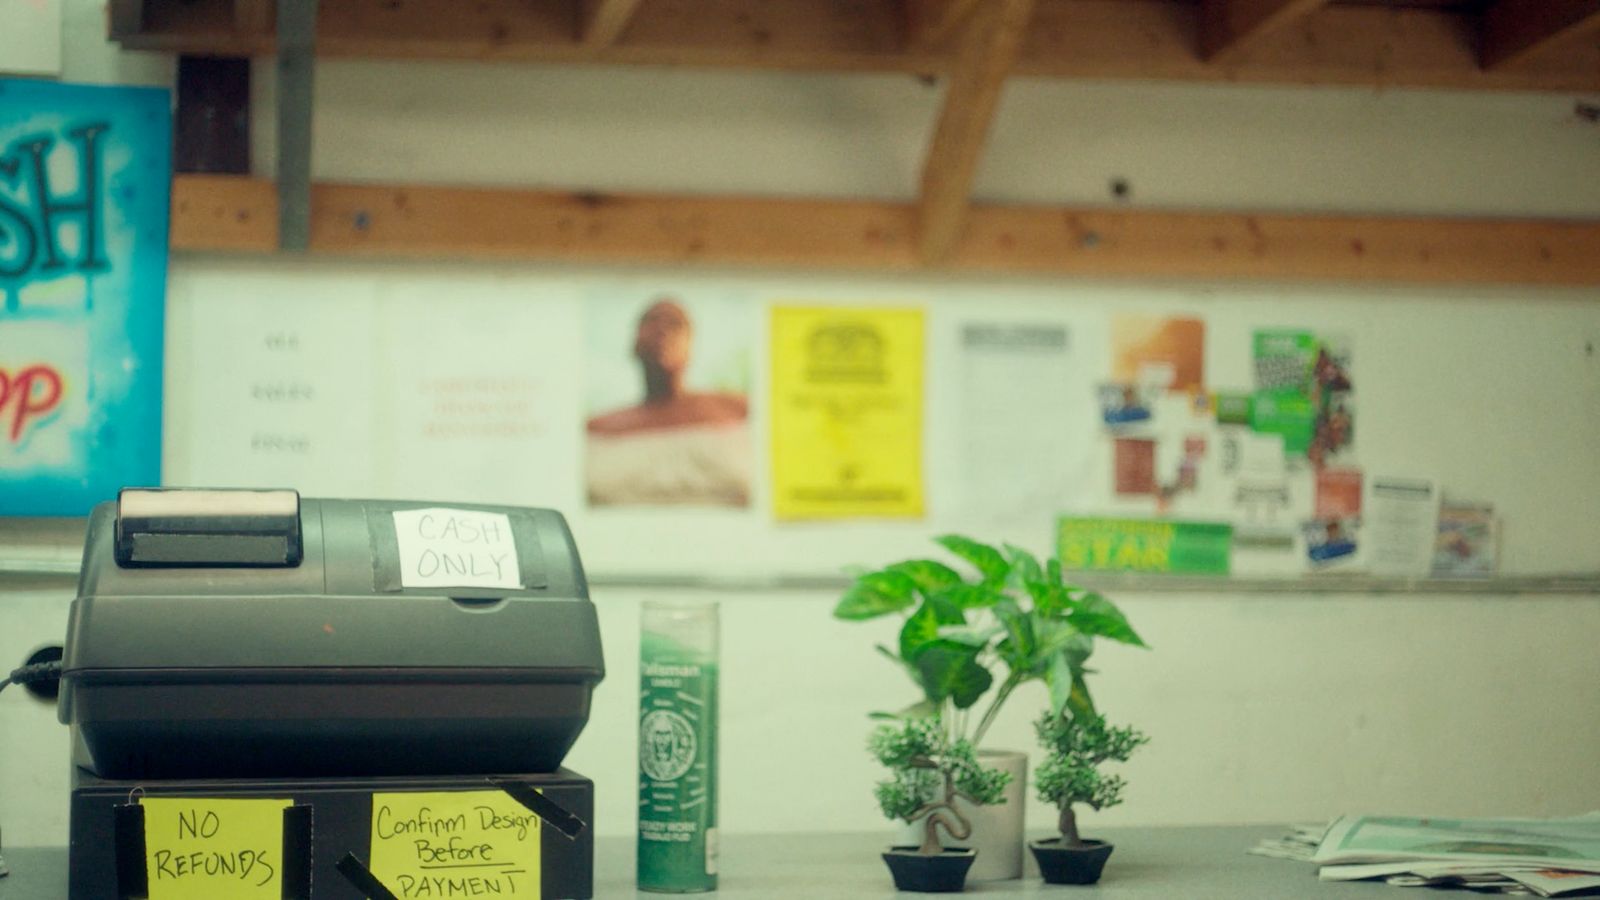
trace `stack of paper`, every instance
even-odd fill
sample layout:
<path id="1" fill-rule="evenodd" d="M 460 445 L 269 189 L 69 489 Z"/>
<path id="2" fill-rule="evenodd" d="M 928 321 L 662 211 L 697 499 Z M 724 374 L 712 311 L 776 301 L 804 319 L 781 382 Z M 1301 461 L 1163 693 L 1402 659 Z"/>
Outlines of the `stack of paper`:
<path id="1" fill-rule="evenodd" d="M 1331 881 L 1382 879 L 1396 885 L 1458 886 L 1548 897 L 1600 892 L 1600 812 L 1564 819 L 1462 819 L 1344 816 L 1324 829 L 1298 825 L 1283 839 L 1262 841 L 1251 853 L 1318 863 L 1320 880 Z"/>

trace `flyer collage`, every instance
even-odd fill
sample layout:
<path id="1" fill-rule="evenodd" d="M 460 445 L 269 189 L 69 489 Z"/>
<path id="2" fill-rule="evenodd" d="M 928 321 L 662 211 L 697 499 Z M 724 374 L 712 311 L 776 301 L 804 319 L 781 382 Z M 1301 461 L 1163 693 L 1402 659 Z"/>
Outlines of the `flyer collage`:
<path id="1" fill-rule="evenodd" d="M 434 305 L 425 286 L 390 284 L 343 292 L 337 305 L 313 292 L 248 308 L 190 303 L 190 371 L 208 373 L 176 419 L 206 424 L 204 431 L 169 435 L 169 479 L 205 483 L 243 478 L 351 494 L 508 498 L 576 513 L 587 523 L 641 523 L 630 535 L 674 521 L 725 538 L 757 528 L 774 540 L 893 531 L 1024 526 L 1038 536 L 1047 522 L 1055 548 L 1073 568 L 1208 575 L 1361 572 L 1412 577 L 1492 575 L 1498 531 L 1492 507 L 1441 503 L 1438 484 L 1361 469 L 1358 451 L 1357 360 L 1350 340 L 1309 330 L 1259 329 L 1228 343 L 1250 347 L 1252 380 L 1218 385 L 1207 379 L 1207 322 L 1192 316 L 1114 314 L 1099 320 L 980 316 L 940 303 L 840 301 L 689 282 L 564 283 L 564 299 L 533 303 L 511 288 L 479 290 L 468 302 L 480 315 L 466 318 Z M 359 472 L 346 466 L 351 445 L 367 445 Z M 562 352 L 528 353 L 530 339 Z M 350 408 L 374 409 L 369 418 L 352 419 Z"/>

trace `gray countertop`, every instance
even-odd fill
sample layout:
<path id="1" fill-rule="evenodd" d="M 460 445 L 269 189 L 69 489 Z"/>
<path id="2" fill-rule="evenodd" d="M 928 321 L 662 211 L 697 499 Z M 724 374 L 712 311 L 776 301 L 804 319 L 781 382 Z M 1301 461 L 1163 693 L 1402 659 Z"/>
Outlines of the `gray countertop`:
<path id="1" fill-rule="evenodd" d="M 1262 837 L 1283 835 L 1283 826 L 1249 827 L 1184 827 L 1108 829 L 1097 835 L 1117 845 L 1100 884 L 1090 887 L 1047 886 L 1037 879 L 1029 859 L 1029 876 L 1019 881 L 968 884 L 968 893 L 1026 898 L 1155 898 L 1263 900 L 1401 898 L 1413 896 L 1381 883 L 1320 883 L 1311 864 L 1246 855 L 1245 850 Z M 866 900 L 923 895 L 896 894 L 878 854 L 887 841 L 883 834 L 730 835 L 724 838 L 719 900 Z M 0 900 L 66 900 L 67 856 L 64 848 L 15 848 L 4 852 L 12 874 L 0 879 Z M 597 843 L 595 898 L 661 898 L 665 896 L 635 891 L 632 839 L 602 838 Z"/>

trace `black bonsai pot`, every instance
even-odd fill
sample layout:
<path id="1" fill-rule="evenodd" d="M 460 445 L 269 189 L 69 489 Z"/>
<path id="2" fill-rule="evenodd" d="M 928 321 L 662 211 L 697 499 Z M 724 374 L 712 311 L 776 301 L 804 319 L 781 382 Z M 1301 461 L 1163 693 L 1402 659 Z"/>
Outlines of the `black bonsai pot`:
<path id="1" fill-rule="evenodd" d="M 1045 882 L 1053 884 L 1093 884 L 1099 880 L 1106 861 L 1113 851 L 1113 845 L 1100 841 L 1086 839 L 1081 847 L 1064 846 L 1060 838 L 1031 841 L 1028 845 L 1038 864 Z"/>
<path id="2" fill-rule="evenodd" d="M 891 871 L 896 890 L 918 892 L 963 892 L 967 874 L 976 857 L 976 851 L 968 848 L 945 848 L 938 854 L 920 854 L 916 846 L 892 846 L 881 855 Z"/>

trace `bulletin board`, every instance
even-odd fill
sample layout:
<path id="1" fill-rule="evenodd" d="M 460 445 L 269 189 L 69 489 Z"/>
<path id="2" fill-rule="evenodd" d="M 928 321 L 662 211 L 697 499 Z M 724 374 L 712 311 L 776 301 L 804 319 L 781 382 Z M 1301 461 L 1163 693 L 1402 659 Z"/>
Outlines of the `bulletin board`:
<path id="1" fill-rule="evenodd" d="M 1600 571 L 1600 547 L 1589 534 L 1600 481 L 1593 448 L 1600 445 L 1600 307 L 1578 293 L 1329 286 L 1259 287 L 869 278 L 354 264 L 208 261 L 184 266 L 170 284 L 165 483 L 177 485 L 295 487 L 305 494 L 551 506 L 567 513 L 592 576 L 669 581 L 814 579 L 931 551 L 930 536 L 954 531 L 1050 553 L 1062 544 L 1067 516 L 1080 554 L 1143 523 L 1162 523 L 1203 573 L 1221 526 L 1227 530 L 1224 571 L 1237 576 L 1288 576 L 1413 566 L 1460 515 L 1465 540 L 1493 542 L 1489 572 L 1468 546 L 1455 576 L 1536 575 Z M 1446 528 L 1406 529 L 1407 518 L 1429 504 Z"/>

